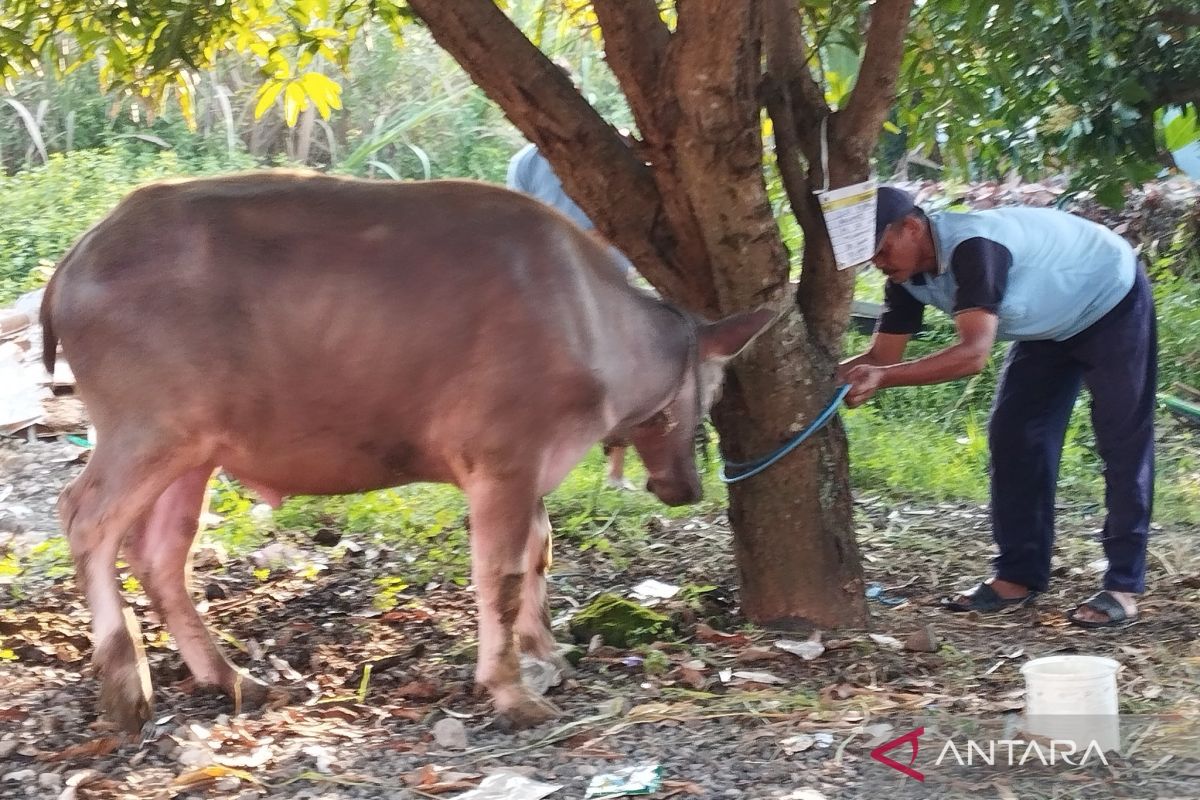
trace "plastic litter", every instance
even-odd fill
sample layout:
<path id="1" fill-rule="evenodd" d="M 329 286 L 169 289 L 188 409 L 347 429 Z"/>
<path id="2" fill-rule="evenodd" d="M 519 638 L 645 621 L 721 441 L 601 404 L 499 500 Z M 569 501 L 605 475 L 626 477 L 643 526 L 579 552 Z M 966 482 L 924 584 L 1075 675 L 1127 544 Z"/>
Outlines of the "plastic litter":
<path id="1" fill-rule="evenodd" d="M 648 763 L 618 770 L 614 772 L 594 776 L 586 789 L 585 798 L 610 798 L 650 794 L 659 790 L 662 782 L 662 769 L 658 763 Z"/>
<path id="2" fill-rule="evenodd" d="M 455 800 L 539 800 L 561 789 L 562 785 L 544 783 L 513 772 L 498 772 L 487 776 L 481 782 L 478 787 L 456 796 Z"/>

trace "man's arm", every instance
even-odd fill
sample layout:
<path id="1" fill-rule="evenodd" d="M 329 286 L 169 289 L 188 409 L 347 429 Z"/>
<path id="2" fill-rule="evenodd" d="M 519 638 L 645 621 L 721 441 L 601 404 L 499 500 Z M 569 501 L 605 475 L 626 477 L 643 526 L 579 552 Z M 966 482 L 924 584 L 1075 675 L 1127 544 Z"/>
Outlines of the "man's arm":
<path id="1" fill-rule="evenodd" d="M 838 381 L 844 382 L 846 374 L 854 367 L 860 364 L 872 366 L 887 366 L 899 363 L 902 359 L 911 335 L 906 333 L 885 333 L 878 330 L 873 336 L 868 350 L 856 356 L 841 362 L 837 372 Z"/>
<path id="2" fill-rule="evenodd" d="M 841 363 L 836 374 L 839 381 L 845 381 L 845 377 L 852 368 L 859 365 L 886 366 L 901 361 L 908 342 L 913 335 L 920 331 L 922 324 L 924 305 L 913 297 L 903 286 L 887 281 L 884 288 L 883 310 L 868 350 Z"/>
<path id="3" fill-rule="evenodd" d="M 878 389 L 945 382 L 978 373 L 986 364 L 996 337 L 998 318 L 993 312 L 982 309 L 971 309 L 957 314 L 954 318 L 959 337 L 958 343 L 921 359 L 884 366 L 862 363 L 847 370 L 844 379 L 853 386 L 846 400 L 848 406 L 855 407 L 867 401 Z"/>

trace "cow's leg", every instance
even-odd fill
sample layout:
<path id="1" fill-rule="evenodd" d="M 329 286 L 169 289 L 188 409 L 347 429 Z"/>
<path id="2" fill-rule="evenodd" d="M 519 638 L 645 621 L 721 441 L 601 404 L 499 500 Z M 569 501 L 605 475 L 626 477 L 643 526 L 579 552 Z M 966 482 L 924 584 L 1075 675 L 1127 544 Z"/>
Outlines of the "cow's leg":
<path id="1" fill-rule="evenodd" d="M 516 631 L 521 652 L 546 661 L 554 658 L 556 644 L 550 628 L 551 623 L 546 589 L 546 575 L 551 563 L 551 527 L 544 504 L 540 499 L 535 506 L 530 534 L 526 544 L 524 580 L 521 597 L 521 608 L 516 624 Z"/>
<path id="2" fill-rule="evenodd" d="M 120 435 L 103 432 L 85 470 L 63 491 L 58 504 L 60 518 L 71 549 L 76 568 L 77 583 L 85 595 L 92 617 L 94 661 L 101 675 L 100 708 L 115 723 L 134 732 L 152 715 L 152 690 L 139 624 L 122 599 L 116 581 L 115 563 L 124 533 L 136 525 L 148 512 L 155 499 L 180 471 L 170 458 L 162 458 L 163 450 L 129 447 Z"/>
<path id="3" fill-rule="evenodd" d="M 491 693 L 497 710 L 498 721 L 502 726 L 514 728 L 530 727 L 553 717 L 558 713 L 553 705 L 529 691 L 521 682 L 515 627 L 522 610 L 522 597 L 527 568 L 527 548 L 533 526 L 534 509 L 541 505 L 527 482 L 486 481 L 467 488 L 471 522 L 472 575 L 478 598 L 478 659 L 476 681 Z"/>
<path id="4" fill-rule="evenodd" d="M 204 506 L 207 483 L 212 471 L 210 467 L 200 467 L 182 475 L 160 495 L 146 520 L 127 537 L 125 554 L 134 572 L 175 641 L 198 687 L 218 689 L 230 697 L 238 709 L 260 705 L 267 697 L 268 687 L 233 666 L 213 641 L 189 593 L 191 549 L 198 527 L 198 520 Z"/>

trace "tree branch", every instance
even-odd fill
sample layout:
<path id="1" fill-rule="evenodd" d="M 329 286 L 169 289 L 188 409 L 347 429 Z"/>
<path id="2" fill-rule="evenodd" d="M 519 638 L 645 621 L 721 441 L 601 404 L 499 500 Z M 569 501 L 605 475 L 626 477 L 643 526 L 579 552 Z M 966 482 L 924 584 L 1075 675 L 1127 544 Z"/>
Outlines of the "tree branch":
<path id="1" fill-rule="evenodd" d="M 814 78 L 809 67 L 810 56 L 801 23 L 801 17 L 790 0 L 765 0 L 763 5 L 764 21 L 764 50 L 768 75 L 784 83 L 790 102 L 797 110 L 797 115 L 802 119 L 818 120 L 830 112 L 823 91 Z"/>
<path id="2" fill-rule="evenodd" d="M 762 70 L 762 21 L 760 0 L 681 0 L 677 4 L 678 22 L 668 58 L 672 93 L 679 107 L 678 127 L 671 142 L 678 183 L 700 223 L 698 233 L 711 265 L 711 281 L 721 313 L 782 299 L 787 283 L 787 256 L 768 202 L 762 172 L 761 107 L 759 93 Z M 755 280 L 747 280 L 746 269 L 756 269 Z"/>
<path id="3" fill-rule="evenodd" d="M 1153 19 L 1172 25 L 1183 27 L 1195 27 L 1200 26 L 1200 12 L 1185 9 L 1177 7 L 1170 7 L 1162 10 L 1153 15 Z"/>
<path id="4" fill-rule="evenodd" d="M 1194 79 L 1186 79 L 1181 76 L 1177 81 L 1173 81 L 1161 87 L 1155 94 L 1153 102 L 1154 107 L 1169 105 L 1180 105 L 1191 103 L 1200 109 L 1200 80 Z"/>
<path id="5" fill-rule="evenodd" d="M 661 138 L 660 127 L 670 127 L 660 88 L 663 80 L 671 34 L 660 16 L 655 0 L 594 0 L 593 6 L 602 30 L 607 62 L 619 81 L 643 137 L 652 140 Z"/>
<path id="6" fill-rule="evenodd" d="M 849 175 L 834 177 L 831 185 L 843 185 L 866 176 L 869 165 L 869 158 L 878 138 L 878 133 L 894 100 L 903 47 L 913 0 L 877 0 L 872 8 L 863 59 L 855 85 L 845 106 L 835 117 L 831 137 L 838 140 Z"/>
<path id="7" fill-rule="evenodd" d="M 696 281 L 688 276 L 677 251 L 680 245 L 662 214 L 662 200 L 647 167 L 573 86 L 569 78 L 540 52 L 491 0 L 410 0 L 409 7 L 422 19 L 439 45 L 455 58 L 482 90 L 501 107 L 508 118 L 545 154 L 568 193 L 606 238 L 618 246 L 665 296 L 696 309 L 707 299 L 697 293 Z"/>
<path id="8" fill-rule="evenodd" d="M 870 160 L 888 111 L 893 103 L 912 0 L 877 0 L 872 8 L 864 55 L 855 86 L 844 108 L 831 116 L 828 127 L 830 187 L 837 188 L 865 179 L 869 175 Z M 826 236 L 810 236 L 806 237 L 804 266 L 796 299 L 809 325 L 813 343 L 832 358 L 836 358 L 847 319 L 846 310 L 853 294 L 854 270 L 837 270 Z M 823 218 L 805 227 L 807 233 L 825 228 Z M 815 198 L 809 198 L 814 216 L 819 216 L 819 208 Z"/>
<path id="9" fill-rule="evenodd" d="M 785 190 L 793 211 L 803 228 L 810 230 L 820 222 L 814 215 L 810 181 L 819 179 L 813 174 L 818 166 L 810 156 L 820 144 L 815 141 L 804 142 L 805 137 L 813 139 L 819 121 L 830 112 L 823 95 L 808 69 L 803 35 L 799 16 L 790 0 L 766 0 L 764 7 L 764 50 L 766 69 L 762 87 L 764 103 L 773 124 L 776 156 Z"/>

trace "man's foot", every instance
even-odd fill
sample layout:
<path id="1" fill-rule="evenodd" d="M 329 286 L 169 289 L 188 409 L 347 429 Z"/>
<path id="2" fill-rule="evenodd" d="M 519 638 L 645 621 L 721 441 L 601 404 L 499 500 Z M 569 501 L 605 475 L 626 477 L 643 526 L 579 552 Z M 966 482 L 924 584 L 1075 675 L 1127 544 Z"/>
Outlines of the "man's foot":
<path id="1" fill-rule="evenodd" d="M 1137 607 L 1136 596 L 1132 593 L 1105 590 L 1095 594 L 1069 613 L 1068 618 L 1073 624 L 1086 628 L 1123 627 L 1136 621 L 1140 615 Z"/>
<path id="2" fill-rule="evenodd" d="M 948 610 L 956 612 L 992 612 L 1014 607 L 1024 606 L 1032 602 L 1037 594 L 1025 586 L 1001 579 L 992 578 L 950 599 L 942 599 L 942 606 Z"/>

